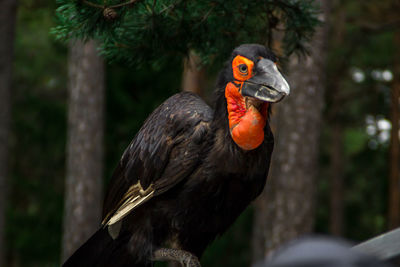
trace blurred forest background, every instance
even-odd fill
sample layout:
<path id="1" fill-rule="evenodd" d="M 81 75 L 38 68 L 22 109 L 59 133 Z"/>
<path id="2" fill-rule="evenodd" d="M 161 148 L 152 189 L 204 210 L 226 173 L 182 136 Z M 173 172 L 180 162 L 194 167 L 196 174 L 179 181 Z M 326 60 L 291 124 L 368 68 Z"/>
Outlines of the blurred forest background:
<path id="1" fill-rule="evenodd" d="M 321 6 L 318 16 L 322 23 L 315 27 L 316 33 L 309 43 L 309 54 L 282 59 L 282 69 L 294 93 L 277 106 L 272 119 L 276 138 L 274 157 L 266 191 L 255 204 L 244 212 L 229 231 L 210 246 L 202 259 L 203 266 L 247 266 L 263 257 L 282 243 L 303 234 L 313 232 L 343 237 L 355 242 L 362 241 L 400 225 L 399 174 L 400 158 L 399 154 L 400 28 L 400 0 L 336 1 L 314 1 Z M 69 211 L 64 199 L 74 197 L 67 189 L 78 176 L 96 178 L 92 185 L 98 187 L 92 192 L 95 198 L 85 204 L 95 213 L 91 221 L 98 225 L 101 195 L 122 153 L 151 111 L 171 95 L 183 89 L 197 92 L 209 102 L 216 76 L 223 63 L 219 61 L 202 69 L 188 67 L 199 59 L 194 55 L 185 60 L 181 57 L 171 57 L 166 61 L 142 63 L 139 69 L 120 63 L 105 63 L 90 51 L 95 51 L 94 43 L 69 45 L 55 40 L 49 31 L 57 24 L 55 16 L 56 2 L 48 0 L 1 0 L 0 25 L 0 154 L 0 266 L 58 266 L 64 257 L 66 242 L 84 242 L 63 237 L 63 231 L 73 231 L 64 217 Z M 72 88 L 79 86 L 79 78 L 88 84 L 81 94 L 89 97 L 86 102 L 73 93 Z M 82 129 L 74 119 L 80 116 L 96 125 L 94 129 Z M 280 56 L 279 31 L 276 40 L 271 45 Z M 79 70 L 89 76 L 78 78 L 74 70 Z M 91 226 L 86 229 L 86 237 L 95 230 Z M 87 167 L 83 170 L 73 169 L 81 164 Z M 91 86 L 90 75 L 98 78 Z M 87 56 L 87 63 L 76 63 Z M 78 97 L 78 103 L 73 103 L 74 96 Z M 84 158 L 96 154 L 95 159 Z"/>

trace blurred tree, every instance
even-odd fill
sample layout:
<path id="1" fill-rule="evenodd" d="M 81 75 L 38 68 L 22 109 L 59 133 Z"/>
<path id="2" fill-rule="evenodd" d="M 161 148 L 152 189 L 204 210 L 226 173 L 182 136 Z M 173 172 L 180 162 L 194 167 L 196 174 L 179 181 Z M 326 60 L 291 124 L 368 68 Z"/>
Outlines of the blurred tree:
<path id="1" fill-rule="evenodd" d="M 49 34 L 49 29 L 54 23 L 53 17 L 55 1 L 47 0 L 34 1 L 26 0 L 19 0 L 18 5 L 15 45 L 12 96 L 13 102 L 10 139 L 10 172 L 9 187 L 10 193 L 8 197 L 6 230 L 7 260 L 4 266 L 58 266 L 60 256 L 63 194 L 65 155 L 66 116 L 65 112 L 66 86 L 67 82 L 66 73 L 66 50 L 63 46 L 56 44 Z"/>
<path id="2" fill-rule="evenodd" d="M 358 22 L 361 27 L 376 38 L 383 34 L 389 36 L 390 43 L 387 43 L 383 58 L 380 62 L 385 62 L 386 67 L 392 69 L 394 78 L 391 84 L 390 97 L 388 97 L 390 109 L 390 114 L 385 114 L 386 117 L 390 119 L 391 125 L 391 130 L 388 155 L 389 155 L 388 190 L 388 211 L 387 226 L 390 229 L 400 226 L 400 170 L 399 166 L 400 160 L 399 123 L 400 118 L 399 93 L 399 83 L 400 66 L 399 55 L 400 35 L 398 29 L 400 25 L 400 17 L 397 11 L 400 7 L 399 1 L 395 0 L 386 0 L 384 1 L 378 1 L 374 4 L 370 3 L 364 3 L 363 8 L 369 16 L 362 19 Z M 376 80 L 384 81 L 384 78 L 375 77 Z M 391 52 L 388 48 L 394 48 Z M 387 55 L 391 55 L 388 60 Z"/>
<path id="3" fill-rule="evenodd" d="M 63 241 L 62 262 L 72 254 L 100 225 L 101 213 L 103 165 L 103 135 L 104 121 L 103 117 L 104 109 L 104 63 L 97 53 L 95 41 L 84 43 L 80 40 L 70 44 L 69 63 L 69 94 L 67 152 L 67 166 L 65 196 L 64 224 Z"/>
<path id="4" fill-rule="evenodd" d="M 283 243 L 313 230 L 316 183 L 318 168 L 319 139 L 322 120 L 323 94 L 325 86 L 325 64 L 326 46 L 325 42 L 328 24 L 323 24 L 317 31 L 311 43 L 310 55 L 303 58 L 291 57 L 288 64 L 288 78 L 291 88 L 291 94 L 278 109 L 277 114 L 273 117 L 277 120 L 275 134 L 276 140 L 269 178 L 266 188 L 258 201 L 255 220 L 253 242 L 253 260 L 258 261 L 270 253 Z M 322 11 L 320 15 L 322 21 L 326 21 L 329 11 L 329 1 L 321 1 L 321 7 Z"/>
<path id="5" fill-rule="evenodd" d="M 331 33 L 328 40 L 329 48 L 327 75 L 326 107 L 324 114 L 325 123 L 323 133 L 321 165 L 322 172 L 319 182 L 317 230 L 345 236 L 354 240 L 363 240 L 384 231 L 386 222 L 385 215 L 387 211 L 387 181 L 383 178 L 389 167 L 387 157 L 388 152 L 387 131 L 381 129 L 380 123 L 387 123 L 390 99 L 387 75 L 384 80 L 382 73 L 391 76 L 390 70 L 393 56 L 393 40 L 391 32 L 397 23 L 389 14 L 391 10 L 397 9 L 388 1 L 341 1 L 334 1 L 331 13 Z M 325 177 L 329 177 L 329 183 Z"/>
<path id="6" fill-rule="evenodd" d="M 386 0 L 382 1 L 369 1 L 363 2 L 360 9 L 364 12 L 353 21 L 363 32 L 368 34 L 369 39 L 376 43 L 381 42 L 381 45 L 386 48 L 379 56 L 376 52 L 367 56 L 363 56 L 369 64 L 369 68 L 384 66 L 386 68 L 391 68 L 394 74 L 391 89 L 389 100 L 386 106 L 390 106 L 390 115 L 385 112 L 385 117 L 390 119 L 391 125 L 391 135 L 388 154 L 389 159 L 388 186 L 388 214 L 387 222 L 389 228 L 394 228 L 400 226 L 400 172 L 399 163 L 400 157 L 398 131 L 399 129 L 399 93 L 398 84 L 399 66 L 398 55 L 399 57 L 398 46 L 400 43 L 398 29 L 400 22 L 400 18 L 397 11 L 400 6 L 399 0 Z M 375 75 L 380 71 L 373 70 L 372 74 L 375 72 L 373 79 L 379 82 L 386 81 L 382 77 Z M 389 36 L 388 40 L 382 40 L 381 36 Z M 373 46 L 378 47 L 375 43 Z M 376 59 L 380 56 L 380 60 Z M 394 50 L 389 49 L 394 47 Z"/>
<path id="7" fill-rule="evenodd" d="M 204 93 L 206 82 L 205 84 L 206 75 L 204 67 L 201 63 L 201 59 L 194 53 L 196 52 L 191 51 L 188 56 L 184 60 L 184 68 L 182 78 L 182 90 L 192 92 L 204 97 L 205 91 Z"/>
<path id="8" fill-rule="evenodd" d="M 346 10 L 348 15 L 343 18 L 338 17 L 337 21 L 346 21 L 346 35 L 344 43 L 331 50 L 337 50 L 332 56 L 337 58 L 339 52 L 345 53 L 346 63 L 342 63 L 337 59 L 331 60 L 330 65 L 336 66 L 337 70 L 364 76 L 363 71 L 371 73 L 372 79 L 367 79 L 367 83 L 363 83 L 364 78 L 357 81 L 358 77 L 352 78 L 362 86 L 346 86 L 344 82 L 347 79 L 341 79 L 341 93 L 336 98 L 342 114 L 336 119 L 336 123 L 346 124 L 347 129 L 351 128 L 349 122 L 356 123 L 360 121 L 360 117 L 374 114 L 378 120 L 389 117 L 392 125 L 391 141 L 389 145 L 388 157 L 390 164 L 386 167 L 390 169 L 388 183 L 388 224 L 390 229 L 400 224 L 399 171 L 398 167 L 399 163 L 398 153 L 399 145 L 397 136 L 398 118 L 396 114 L 398 105 L 394 104 L 396 100 L 396 74 L 394 73 L 395 78 L 392 83 L 391 98 L 389 93 L 389 88 L 385 84 L 388 80 L 383 79 L 380 68 L 384 68 L 386 72 L 390 73 L 389 68 L 396 72 L 396 59 L 394 47 L 396 47 L 396 30 L 399 24 L 398 12 L 394 11 L 400 7 L 398 1 L 387 0 L 383 1 L 366 1 L 360 5 L 342 1 L 336 10 Z M 377 142 L 383 144 L 379 149 L 386 150 L 385 142 L 378 135 Z M 332 208 L 331 218 L 340 217 Z M 334 110 L 335 98 L 332 98 L 332 104 L 329 108 Z M 335 77 L 328 82 L 335 85 Z M 344 196 L 336 195 L 336 202 Z M 376 108 L 377 102 L 381 103 L 381 108 Z M 391 116 L 387 113 L 391 105 Z M 330 70 L 334 77 L 337 72 Z M 356 105 L 360 109 L 354 113 Z M 376 140 L 372 140 L 372 144 L 376 144 Z M 347 75 L 349 80 L 353 77 Z M 363 95 L 368 94 L 368 99 Z M 346 87 L 347 92 L 343 93 Z M 379 101 L 382 97 L 384 101 Z M 379 129 L 377 135 L 381 133 Z"/>
<path id="9" fill-rule="evenodd" d="M 334 235 L 339 236 L 343 235 L 344 195 L 344 187 L 343 183 L 344 175 L 344 140 L 345 116 L 343 107 L 344 101 L 342 97 L 343 93 L 343 79 L 349 71 L 350 67 L 350 61 L 342 59 L 350 56 L 355 47 L 351 39 L 345 40 L 346 28 L 346 10 L 339 1 L 332 1 L 331 11 L 328 23 L 331 25 L 327 41 L 329 52 L 327 59 L 328 66 L 325 70 L 329 73 L 326 80 L 326 90 L 325 99 L 329 104 L 329 108 L 326 110 L 324 118 L 326 123 L 330 129 L 329 155 L 330 159 L 329 167 L 329 181 L 330 191 L 329 198 L 330 213 L 329 222 L 329 232 Z M 331 57 L 331 51 L 337 51 L 339 48 L 342 54 L 341 59 Z"/>
<path id="10" fill-rule="evenodd" d="M 394 33 L 394 45 L 396 48 L 395 56 L 393 58 L 393 63 L 394 79 L 392 83 L 391 94 L 391 108 L 390 117 L 392 125 L 390 143 L 390 162 L 389 185 L 389 211 L 388 226 L 390 230 L 400 226 L 400 140 L 399 142 L 400 134 L 400 59 L 400 32 L 397 28 Z"/>
<path id="11" fill-rule="evenodd" d="M 5 243 L 6 204 L 7 200 L 8 192 L 9 160 L 10 130 L 11 108 L 12 76 L 13 63 L 14 45 L 15 27 L 17 4 L 17 0 L 2 0 L 0 3 L 0 36 L 2 36 L 2 41 L 0 44 L 0 266 L 5 266 L 5 252 L 6 248 Z"/>

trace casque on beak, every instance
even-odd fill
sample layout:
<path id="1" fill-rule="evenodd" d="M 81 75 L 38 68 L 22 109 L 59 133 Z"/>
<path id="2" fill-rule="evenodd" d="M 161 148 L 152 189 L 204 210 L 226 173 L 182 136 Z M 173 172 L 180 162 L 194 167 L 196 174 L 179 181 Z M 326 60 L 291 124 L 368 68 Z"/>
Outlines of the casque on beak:
<path id="1" fill-rule="evenodd" d="M 290 88 L 287 82 L 278 70 L 275 63 L 273 61 L 266 59 L 261 59 L 255 67 L 255 75 L 251 78 L 245 81 L 244 82 L 241 91 L 242 96 L 247 96 L 252 97 L 258 99 L 262 101 L 271 102 L 278 102 L 290 93 Z"/>

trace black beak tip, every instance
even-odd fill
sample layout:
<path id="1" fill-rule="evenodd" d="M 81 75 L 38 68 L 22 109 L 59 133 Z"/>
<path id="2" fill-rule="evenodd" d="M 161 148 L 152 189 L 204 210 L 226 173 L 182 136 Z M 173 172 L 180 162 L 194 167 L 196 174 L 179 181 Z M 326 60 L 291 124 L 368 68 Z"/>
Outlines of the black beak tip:
<path id="1" fill-rule="evenodd" d="M 277 102 L 280 102 L 285 96 L 285 94 L 283 93 L 278 93 L 278 94 L 272 97 L 270 98 L 272 98 L 270 102 L 275 102 L 273 103 Z"/>
<path id="2" fill-rule="evenodd" d="M 245 96 L 253 97 L 262 101 L 273 103 L 276 103 L 282 100 L 287 94 L 284 92 L 279 91 L 274 88 L 270 87 L 271 86 L 257 85 L 253 84 L 253 86 L 245 87 L 243 91 L 242 90 L 242 95 Z"/>

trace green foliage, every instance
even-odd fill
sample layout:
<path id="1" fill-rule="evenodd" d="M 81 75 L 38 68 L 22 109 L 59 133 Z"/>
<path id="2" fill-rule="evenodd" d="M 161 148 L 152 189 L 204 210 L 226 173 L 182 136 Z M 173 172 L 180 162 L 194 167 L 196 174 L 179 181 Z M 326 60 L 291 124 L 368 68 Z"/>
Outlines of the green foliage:
<path id="1" fill-rule="evenodd" d="M 341 125 L 343 129 L 343 173 L 344 185 L 342 198 L 344 202 L 344 237 L 358 242 L 372 237 L 386 230 L 388 162 L 388 140 L 384 141 L 380 140 L 378 130 L 375 134 L 367 133 L 366 117 L 381 119 L 388 118 L 390 103 L 390 82 L 374 79 L 371 74 L 373 70 L 391 70 L 395 48 L 393 42 L 393 29 L 380 27 L 390 14 L 379 11 L 380 6 L 391 1 L 355 1 L 345 1 L 337 2 L 332 8 L 332 31 L 328 40 L 329 48 L 329 55 L 327 63 L 327 85 L 325 115 L 326 120 L 322 138 L 321 175 L 319 183 L 318 204 L 316 225 L 319 232 L 329 233 L 329 199 L 330 155 L 332 136 L 331 132 L 333 123 Z M 354 80 L 352 74 L 355 69 L 362 74 L 364 78 L 358 81 Z M 333 105 L 334 100 L 340 105 Z"/>
<path id="2" fill-rule="evenodd" d="M 387 194 L 387 154 L 387 150 L 383 147 L 376 149 L 372 149 L 368 147 L 367 141 L 362 150 L 350 157 L 351 162 L 358 168 L 348 165 L 346 169 L 345 184 L 347 189 L 344 197 L 346 205 L 345 214 L 345 236 L 354 240 L 363 241 L 381 233 L 386 230 L 386 204 L 388 203 Z"/>
<path id="3" fill-rule="evenodd" d="M 225 60 L 234 47 L 242 43 L 266 43 L 271 41 L 270 37 L 272 30 L 278 27 L 284 32 L 284 41 L 285 51 L 289 54 L 295 51 L 304 51 L 306 43 L 312 35 L 317 22 L 317 8 L 313 1 L 255 0 L 248 1 L 238 0 L 231 1 L 217 0 L 202 0 L 198 1 L 168 0 L 158 1 L 146 0 L 130 1 L 132 4 L 112 8 L 116 13 L 116 17 L 112 19 L 106 18 L 103 13 L 107 7 L 123 3 L 116 0 L 95 0 L 91 2 L 84 0 L 58 0 L 59 7 L 57 11 L 59 25 L 53 29 L 53 33 L 60 39 L 65 40 L 76 38 L 85 39 L 94 38 L 99 40 L 102 44 L 102 53 L 111 60 L 121 61 L 133 65 L 151 61 L 165 60 L 165 55 L 180 56 L 185 55 L 191 50 L 196 51 L 203 59 L 206 64 L 212 59 Z"/>
<path id="4" fill-rule="evenodd" d="M 60 252 L 63 196 L 66 126 L 65 117 L 66 77 L 66 68 L 65 61 L 66 49 L 53 41 L 48 31 L 54 24 L 52 18 L 52 1 L 31 1 L 25 0 L 19 2 L 15 46 L 15 63 L 14 73 L 12 127 L 10 165 L 10 192 L 8 202 L 6 229 L 7 245 L 7 257 L 10 262 L 16 263 L 20 262 L 24 266 L 53 266 L 57 265 Z"/>

